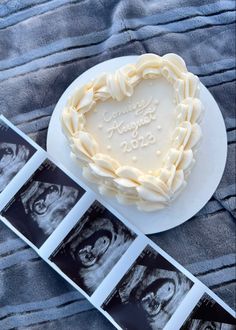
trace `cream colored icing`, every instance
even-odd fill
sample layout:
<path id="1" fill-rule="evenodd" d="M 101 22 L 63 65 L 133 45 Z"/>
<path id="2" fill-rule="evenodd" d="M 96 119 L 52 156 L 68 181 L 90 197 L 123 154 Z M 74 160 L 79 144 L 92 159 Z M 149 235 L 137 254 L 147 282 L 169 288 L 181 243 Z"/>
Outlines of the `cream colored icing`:
<path id="1" fill-rule="evenodd" d="M 102 102 L 98 102 L 93 111 L 86 112 L 86 119 L 85 130 L 91 133 L 99 145 L 99 152 L 106 154 L 115 159 L 121 164 L 125 163 L 127 165 L 142 169 L 144 173 L 155 172 L 157 168 L 162 166 L 163 159 L 171 145 L 171 134 L 176 126 L 176 122 L 174 98 L 174 91 L 172 85 L 163 77 L 151 81 L 152 85 L 150 86 L 150 79 L 141 80 L 139 84 L 135 87 L 132 96 L 124 98 L 123 100 L 118 102 L 112 99 Z M 159 154 L 157 158 L 157 150 L 159 150 Z"/>
<path id="2" fill-rule="evenodd" d="M 136 204 L 139 210 L 146 211 L 152 211 L 160 209 L 170 204 L 186 186 L 186 180 L 195 162 L 195 150 L 201 136 L 201 130 L 199 123 L 202 112 L 202 106 L 199 96 L 199 79 L 187 70 L 185 63 L 182 58 L 174 54 L 168 54 L 162 57 L 152 54 L 146 54 L 140 56 L 137 62 L 120 68 L 114 73 L 105 73 L 96 79 L 77 89 L 69 99 L 66 106 L 63 110 L 61 119 L 63 131 L 70 144 L 72 157 L 79 161 L 83 169 L 83 174 L 85 178 L 97 184 L 101 194 L 115 196 L 120 203 L 127 204 Z M 145 82 L 151 81 L 150 90 L 155 89 L 155 82 L 164 78 L 173 89 L 173 106 L 168 115 L 164 112 L 158 113 L 159 104 L 162 100 L 153 98 L 145 99 L 138 101 L 131 106 L 124 106 L 125 102 L 135 96 L 135 92 Z M 152 132 L 154 127 L 162 139 L 159 145 L 150 135 L 146 149 L 149 154 L 144 157 L 136 157 L 142 151 L 140 134 L 144 134 L 147 128 Z M 98 143 L 104 128 L 108 136 L 109 144 L 105 145 Z M 111 125 L 118 117 L 127 119 L 125 123 L 117 129 Z M 101 112 L 104 119 L 97 125 L 97 140 L 92 132 Z M 120 155 L 117 148 L 113 155 L 113 147 L 116 143 L 120 143 Z M 110 111 L 109 104 L 114 106 L 115 101 L 117 106 L 115 111 Z M 149 168 L 150 164 L 155 164 L 154 168 Z M 149 90 L 146 83 L 144 90 Z M 171 127 L 171 133 L 166 129 Z M 165 105 L 164 109 L 172 106 Z M 163 148 L 164 140 L 167 144 Z M 158 120 L 157 115 L 162 115 Z M 132 137 L 131 142 L 127 137 Z M 142 164 L 141 158 L 145 158 Z M 139 152 L 135 153 L 138 147 Z"/>

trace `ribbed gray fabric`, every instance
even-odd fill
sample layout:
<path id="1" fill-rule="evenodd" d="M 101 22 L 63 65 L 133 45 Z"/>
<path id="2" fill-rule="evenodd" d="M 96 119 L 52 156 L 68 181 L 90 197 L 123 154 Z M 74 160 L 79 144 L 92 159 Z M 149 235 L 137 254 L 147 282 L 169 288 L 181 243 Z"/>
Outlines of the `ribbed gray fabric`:
<path id="1" fill-rule="evenodd" d="M 227 164 L 223 178 L 215 194 L 203 209 L 190 221 L 170 231 L 150 236 L 153 240 L 218 294 L 227 303 L 234 308 L 235 292 L 235 178 L 235 136 L 236 130 L 235 113 L 235 2 L 227 0 L 216 1 L 178 0 L 82 0 L 78 1 L 52 0 L 2 0 L 0 6 L 0 111 L 9 119 L 41 145 L 45 147 L 47 129 L 52 111 L 61 94 L 76 77 L 93 65 L 113 57 L 150 52 L 162 55 L 171 51 L 180 55 L 185 59 L 190 71 L 198 75 L 203 83 L 209 88 L 219 105 L 225 120 L 228 139 L 228 155 Z M 0 222 L 0 329 L 29 329 L 98 330 L 113 329 L 112 325 L 77 292 L 44 263 L 38 256 L 8 229 Z"/>

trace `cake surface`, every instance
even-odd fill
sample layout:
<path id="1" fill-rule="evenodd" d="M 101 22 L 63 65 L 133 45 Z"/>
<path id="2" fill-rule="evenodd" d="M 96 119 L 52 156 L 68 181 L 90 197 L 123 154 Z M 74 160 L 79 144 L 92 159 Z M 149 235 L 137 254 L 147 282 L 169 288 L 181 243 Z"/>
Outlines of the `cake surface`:
<path id="1" fill-rule="evenodd" d="M 84 177 L 97 184 L 101 194 L 116 197 L 119 202 L 125 204 L 136 204 L 139 210 L 152 211 L 163 208 L 173 201 L 186 185 L 186 180 L 195 161 L 195 150 L 201 136 L 201 130 L 199 123 L 202 111 L 202 107 L 199 97 L 199 79 L 188 71 L 182 58 L 174 54 L 168 54 L 162 57 L 152 54 L 146 54 L 138 57 L 137 62 L 122 67 L 113 73 L 105 73 L 92 81 L 74 91 L 73 95 L 69 98 L 66 106 L 63 110 L 61 119 L 63 130 L 70 144 L 72 157 L 77 160 L 82 167 Z"/>

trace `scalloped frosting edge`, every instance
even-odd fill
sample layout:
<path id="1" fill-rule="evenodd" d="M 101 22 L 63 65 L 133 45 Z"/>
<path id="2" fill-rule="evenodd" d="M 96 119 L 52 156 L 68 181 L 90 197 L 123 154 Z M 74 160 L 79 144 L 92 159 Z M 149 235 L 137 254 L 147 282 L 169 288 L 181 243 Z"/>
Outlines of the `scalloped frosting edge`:
<path id="1" fill-rule="evenodd" d="M 187 184 L 186 180 L 195 162 L 196 148 L 202 135 L 199 123 L 203 112 L 203 107 L 199 97 L 199 81 L 198 77 L 187 71 L 184 60 L 176 54 L 167 54 L 161 57 L 154 54 L 145 54 L 140 56 L 135 64 L 129 64 L 124 66 L 112 73 L 105 73 L 81 87 L 76 89 L 68 101 L 62 112 L 61 121 L 63 131 L 70 145 L 72 158 L 77 160 L 82 167 L 84 177 L 91 182 L 97 184 L 100 194 L 108 196 L 115 196 L 120 204 L 136 204 L 140 211 L 153 211 L 161 209 L 167 206 L 177 197 Z M 156 79 L 161 76 L 165 77 L 172 85 L 175 93 L 176 111 L 176 127 L 172 136 L 172 145 L 168 152 L 161 168 L 157 169 L 153 175 L 147 175 L 135 167 L 122 165 L 108 155 L 100 153 L 98 144 L 92 135 L 84 130 L 86 121 L 85 114 L 93 108 L 97 102 L 104 102 L 110 98 L 119 101 L 132 95 L 135 87 L 142 79 Z"/>

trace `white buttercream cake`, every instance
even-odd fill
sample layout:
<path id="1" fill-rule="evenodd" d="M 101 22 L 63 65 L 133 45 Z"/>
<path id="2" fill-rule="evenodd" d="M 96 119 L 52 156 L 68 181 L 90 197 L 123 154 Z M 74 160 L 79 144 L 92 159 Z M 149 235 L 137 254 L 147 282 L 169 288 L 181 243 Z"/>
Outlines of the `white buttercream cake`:
<path id="1" fill-rule="evenodd" d="M 101 194 L 116 197 L 119 202 L 125 204 L 136 204 L 139 210 L 146 211 L 153 211 L 168 206 L 178 195 L 186 185 L 187 178 L 195 161 L 196 147 L 201 136 L 201 130 L 199 123 L 202 111 L 202 106 L 199 96 L 199 79 L 187 70 L 184 60 L 179 55 L 169 54 L 161 57 L 154 54 L 146 54 L 138 57 L 137 62 L 122 67 L 113 73 L 105 73 L 83 86 L 78 87 L 68 101 L 61 118 L 63 130 L 71 148 L 71 155 L 83 169 L 83 174 L 85 178 L 97 184 Z"/>

